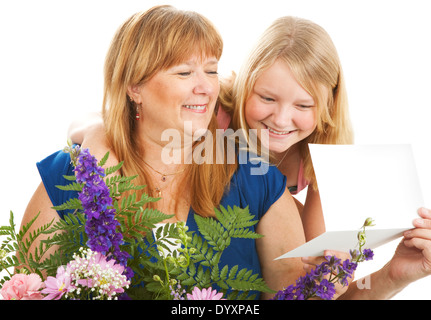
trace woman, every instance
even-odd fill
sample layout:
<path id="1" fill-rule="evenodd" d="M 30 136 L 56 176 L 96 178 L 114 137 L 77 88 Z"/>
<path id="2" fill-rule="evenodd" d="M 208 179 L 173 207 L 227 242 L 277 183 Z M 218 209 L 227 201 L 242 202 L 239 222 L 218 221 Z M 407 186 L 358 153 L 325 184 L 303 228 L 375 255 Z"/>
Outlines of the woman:
<path id="1" fill-rule="evenodd" d="M 147 185 L 146 193 L 163 198 L 152 206 L 165 213 L 174 215 L 168 222 L 185 221 L 191 231 L 199 232 L 193 218 L 194 213 L 208 217 L 214 216 L 214 208 L 220 205 L 248 207 L 258 220 L 255 231 L 265 236 L 258 240 L 234 239 L 223 255 L 221 263 L 250 269 L 262 276 L 271 289 L 278 290 L 293 282 L 302 272 L 302 263 L 295 259 L 287 261 L 273 261 L 276 257 L 304 243 L 304 237 L 299 216 L 294 202 L 285 186 L 285 178 L 274 168 L 264 175 L 250 175 L 251 163 L 243 164 L 204 164 L 190 163 L 166 164 L 163 160 L 163 153 L 167 148 L 184 159 L 202 143 L 216 143 L 208 139 L 187 143 L 191 137 L 196 139 L 198 132 L 208 130 L 214 134 L 217 126 L 214 110 L 219 92 L 217 65 L 222 52 L 222 39 L 208 20 L 196 13 L 180 11 L 170 6 L 159 6 L 142 13 L 135 14 L 122 25 L 115 36 L 107 55 L 105 66 L 105 83 L 103 109 L 103 118 L 106 131 L 106 141 L 117 160 L 124 161 L 123 174 L 129 176 L 138 174 L 139 184 Z M 22 225 L 31 220 L 38 211 L 43 212 L 34 229 L 45 223 L 62 218 L 50 207 L 66 202 L 68 195 L 56 190 L 55 185 L 59 183 L 64 172 L 71 172 L 70 157 L 59 151 L 37 164 L 43 181 L 30 202 L 23 219 Z M 164 141 L 162 135 L 168 129 L 180 133 L 181 140 L 172 142 Z M 103 148 L 89 150 L 99 159 L 107 150 Z M 186 123 L 191 124 L 191 131 L 187 130 Z M 262 193 L 262 184 L 266 187 Z"/>

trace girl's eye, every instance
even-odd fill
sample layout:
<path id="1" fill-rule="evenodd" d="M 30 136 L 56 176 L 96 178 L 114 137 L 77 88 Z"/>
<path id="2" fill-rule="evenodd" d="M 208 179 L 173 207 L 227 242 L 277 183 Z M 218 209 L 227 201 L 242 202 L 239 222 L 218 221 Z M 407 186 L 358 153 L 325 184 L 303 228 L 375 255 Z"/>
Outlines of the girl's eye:
<path id="1" fill-rule="evenodd" d="M 309 109 L 313 107 L 313 105 L 299 105 L 300 108 L 305 109 Z"/>
<path id="2" fill-rule="evenodd" d="M 188 76 L 192 73 L 190 72 L 179 72 L 178 75 L 183 76 Z"/>
<path id="3" fill-rule="evenodd" d="M 260 96 L 263 101 L 268 102 L 274 102 L 275 100 L 269 97 L 261 96 Z"/>
<path id="4" fill-rule="evenodd" d="M 218 72 L 216 71 L 207 71 L 208 74 L 214 75 L 218 75 Z"/>

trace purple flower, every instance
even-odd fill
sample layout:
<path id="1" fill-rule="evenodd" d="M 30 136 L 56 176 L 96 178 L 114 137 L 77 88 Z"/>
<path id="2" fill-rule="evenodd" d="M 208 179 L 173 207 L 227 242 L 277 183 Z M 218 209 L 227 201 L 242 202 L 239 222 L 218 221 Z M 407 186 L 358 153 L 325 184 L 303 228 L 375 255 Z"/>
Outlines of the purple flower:
<path id="1" fill-rule="evenodd" d="M 335 293 L 336 292 L 334 283 L 330 282 L 326 279 L 323 279 L 317 286 L 317 288 L 316 295 L 321 298 L 325 300 L 329 300 L 332 299 Z"/>
<path id="2" fill-rule="evenodd" d="M 342 261 L 334 256 L 327 256 L 323 262 L 304 276 L 299 277 L 296 281 L 295 285 L 291 285 L 284 289 L 277 292 L 273 299 L 274 300 L 306 300 L 316 296 L 326 300 L 332 299 L 336 292 L 334 282 L 338 281 L 344 285 L 348 284 L 347 278 L 351 277 L 356 268 L 357 264 L 349 260 Z M 337 274 L 337 277 L 333 277 L 329 274 Z M 326 278 L 330 276 L 331 281 Z"/>
<path id="3" fill-rule="evenodd" d="M 305 298 L 303 293 L 299 287 L 296 287 L 292 285 L 289 286 L 283 290 L 278 291 L 272 300 L 304 300 Z"/>
<path id="4" fill-rule="evenodd" d="M 347 286 L 349 284 L 348 282 L 348 278 L 353 278 L 353 274 L 355 271 L 357 267 L 357 263 L 348 259 L 344 261 L 343 262 L 341 266 L 339 266 L 339 281 L 343 286 Z"/>
<path id="5" fill-rule="evenodd" d="M 326 263 L 329 270 L 327 271 L 333 272 L 331 271 L 336 271 L 341 264 L 341 259 L 340 259 L 335 256 L 326 256 L 325 258 L 327 261 L 327 263 Z"/>
<path id="6" fill-rule="evenodd" d="M 102 254 L 113 258 L 123 266 L 127 266 L 128 253 L 120 251 L 119 246 L 123 244 L 123 238 L 121 233 L 117 232 L 117 228 L 120 224 L 115 218 L 115 211 L 112 207 L 112 199 L 110 196 L 110 192 L 103 179 L 105 175 L 103 168 L 98 166 L 96 158 L 90 154 L 88 149 L 84 149 L 79 152 L 75 169 L 76 181 L 83 184 L 82 190 L 78 196 L 87 217 L 85 229 L 88 236 L 88 240 L 87 244 L 89 248 Z M 126 268 L 125 272 L 130 278 L 134 275 L 130 268 Z"/>
<path id="7" fill-rule="evenodd" d="M 374 254 L 372 250 L 370 249 L 365 249 L 363 250 L 363 254 L 364 256 L 366 261 L 374 259 L 373 258 Z"/>
<path id="8" fill-rule="evenodd" d="M 349 275 L 352 275 L 356 269 L 357 267 L 357 263 L 353 262 L 348 259 L 344 261 L 343 261 L 341 269 Z"/>
<path id="9" fill-rule="evenodd" d="M 334 283 L 338 282 L 344 286 L 348 285 L 348 278 L 353 278 L 353 274 L 357 267 L 358 263 L 372 259 L 374 255 L 373 251 L 369 249 L 361 250 L 365 244 L 365 227 L 373 225 L 373 222 L 369 217 L 364 224 L 362 230 L 358 232 L 359 249 L 350 250 L 351 259 L 343 261 L 335 256 L 326 256 L 324 261 L 304 276 L 298 278 L 295 285 L 291 285 L 284 289 L 277 292 L 272 300 L 306 300 L 315 297 L 319 297 L 326 300 L 333 298 L 336 292 Z"/>

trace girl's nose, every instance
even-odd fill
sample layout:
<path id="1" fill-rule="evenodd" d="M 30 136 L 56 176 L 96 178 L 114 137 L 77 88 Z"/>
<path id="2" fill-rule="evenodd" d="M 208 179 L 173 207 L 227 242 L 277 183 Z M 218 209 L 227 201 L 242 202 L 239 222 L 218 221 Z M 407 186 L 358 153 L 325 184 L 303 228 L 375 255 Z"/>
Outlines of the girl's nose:
<path id="1" fill-rule="evenodd" d="M 273 124 L 277 126 L 278 129 L 285 129 L 291 126 L 291 125 L 293 121 L 293 108 L 289 106 L 285 105 L 281 105 L 276 108 L 276 109 L 272 120 Z"/>

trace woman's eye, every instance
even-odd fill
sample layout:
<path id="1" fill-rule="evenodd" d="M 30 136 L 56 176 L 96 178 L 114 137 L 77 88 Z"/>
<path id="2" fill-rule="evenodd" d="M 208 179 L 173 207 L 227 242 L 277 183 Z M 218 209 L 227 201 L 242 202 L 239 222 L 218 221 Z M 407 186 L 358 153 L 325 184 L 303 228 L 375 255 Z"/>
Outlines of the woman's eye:
<path id="1" fill-rule="evenodd" d="M 208 74 L 214 75 L 218 75 L 218 72 L 216 71 L 207 71 Z"/>

